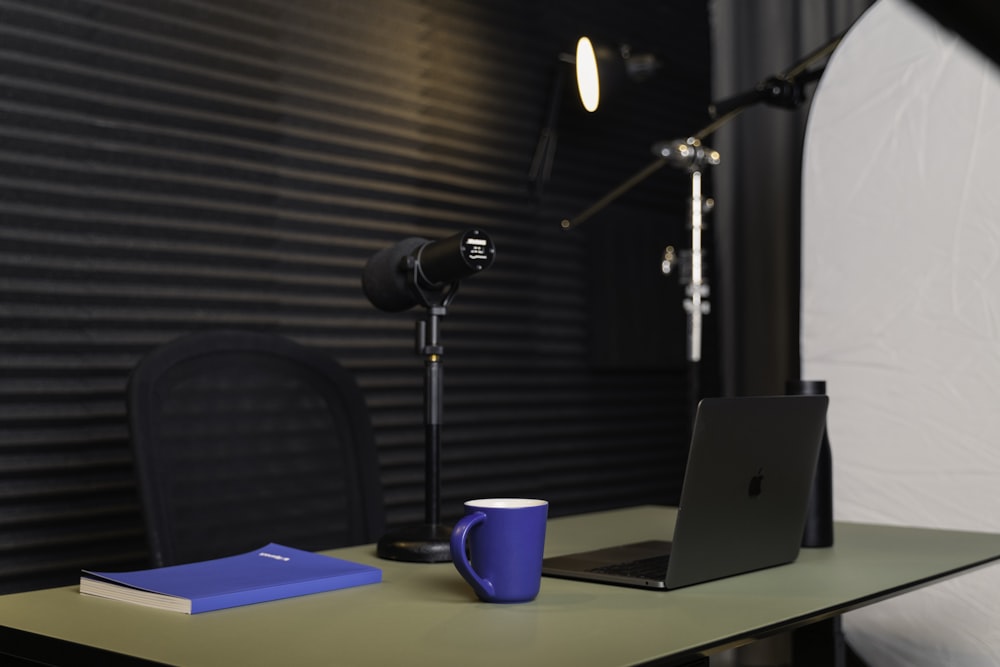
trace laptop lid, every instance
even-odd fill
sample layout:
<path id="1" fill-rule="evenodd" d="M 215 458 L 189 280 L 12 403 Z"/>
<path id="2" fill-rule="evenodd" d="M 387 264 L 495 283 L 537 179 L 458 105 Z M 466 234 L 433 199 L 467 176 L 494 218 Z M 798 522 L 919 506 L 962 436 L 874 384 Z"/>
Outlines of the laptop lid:
<path id="1" fill-rule="evenodd" d="M 545 559 L 543 574 L 616 584 L 658 588 L 676 588 L 794 561 L 798 555 L 829 402 L 827 396 L 775 396 L 703 399 L 698 406 L 680 502 L 673 535 L 651 535 L 651 541 Z M 613 561 L 630 561 L 669 551 L 669 561 L 657 579 L 648 572 L 636 577 L 607 572 Z"/>
<path id="2" fill-rule="evenodd" d="M 704 399 L 699 405 L 674 533 L 666 584 L 669 589 L 794 561 L 799 552 L 825 421 L 828 398 L 824 395 Z"/>

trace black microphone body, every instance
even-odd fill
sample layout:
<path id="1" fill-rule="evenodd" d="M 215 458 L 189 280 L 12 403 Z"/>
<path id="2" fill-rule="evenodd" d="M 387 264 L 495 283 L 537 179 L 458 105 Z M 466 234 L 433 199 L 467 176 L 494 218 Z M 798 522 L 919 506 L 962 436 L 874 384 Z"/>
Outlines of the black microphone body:
<path id="1" fill-rule="evenodd" d="M 474 229 L 435 241 L 412 236 L 375 253 L 366 264 L 362 277 L 363 290 L 370 301 L 378 309 L 389 312 L 404 311 L 424 301 L 425 293 L 442 291 L 462 279 L 489 267 L 495 259 L 495 247 L 489 237 L 482 231 Z"/>

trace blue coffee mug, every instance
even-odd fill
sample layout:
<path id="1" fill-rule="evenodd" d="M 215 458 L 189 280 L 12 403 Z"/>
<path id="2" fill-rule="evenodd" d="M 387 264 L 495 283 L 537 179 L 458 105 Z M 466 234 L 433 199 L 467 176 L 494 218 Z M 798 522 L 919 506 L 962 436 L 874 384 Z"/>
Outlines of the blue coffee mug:
<path id="1" fill-rule="evenodd" d="M 545 500 L 509 498 L 470 500 L 465 503 L 466 514 L 454 525 L 450 539 L 452 559 L 457 570 L 472 587 L 480 599 L 489 602 L 509 603 L 528 602 L 539 594 L 548 504 Z"/>

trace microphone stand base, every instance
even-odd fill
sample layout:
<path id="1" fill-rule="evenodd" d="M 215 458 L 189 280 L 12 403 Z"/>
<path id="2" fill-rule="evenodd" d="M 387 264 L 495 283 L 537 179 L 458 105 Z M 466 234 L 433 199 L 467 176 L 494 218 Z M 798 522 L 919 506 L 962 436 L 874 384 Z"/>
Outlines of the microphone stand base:
<path id="1" fill-rule="evenodd" d="M 451 562 L 450 539 L 451 527 L 443 524 L 423 524 L 390 531 L 377 542 L 377 556 L 385 559 L 412 562 Z"/>

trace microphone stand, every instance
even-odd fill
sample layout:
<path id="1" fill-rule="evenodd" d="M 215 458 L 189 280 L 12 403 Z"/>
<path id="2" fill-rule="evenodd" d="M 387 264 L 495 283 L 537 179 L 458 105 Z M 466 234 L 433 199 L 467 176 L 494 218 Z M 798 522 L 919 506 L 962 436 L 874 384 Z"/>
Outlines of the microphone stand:
<path id="1" fill-rule="evenodd" d="M 714 200 L 703 198 L 701 186 L 703 169 L 707 166 L 720 164 L 720 156 L 718 152 L 703 145 L 701 141 L 749 107 L 761 102 L 790 109 L 798 106 L 805 100 L 804 85 L 820 78 L 824 67 L 810 71 L 809 67 L 832 53 L 843 37 L 841 33 L 784 72 L 765 79 L 751 89 L 710 105 L 709 114 L 713 120 L 707 126 L 685 139 L 659 142 L 652 147 L 657 158 L 575 217 L 563 219 L 560 225 L 565 232 L 582 223 L 666 165 L 685 169 L 690 174 L 689 225 L 691 233 L 691 251 L 682 255 L 682 282 L 685 286 L 684 308 L 687 318 L 687 355 L 692 424 L 700 393 L 700 370 L 703 316 L 710 312 L 710 288 L 704 272 L 704 253 L 702 245 L 703 215 L 714 207 Z M 673 247 L 667 247 L 661 266 L 663 274 L 670 274 L 674 260 Z"/>
<path id="2" fill-rule="evenodd" d="M 411 284 L 427 309 L 425 317 L 416 323 L 416 352 L 425 358 L 424 406 L 425 410 L 425 509 L 424 523 L 391 531 L 382 537 L 377 543 L 377 556 L 387 559 L 414 562 L 447 562 L 451 560 L 450 543 L 451 526 L 440 523 L 440 442 L 443 408 L 443 370 L 441 361 L 444 351 L 439 339 L 440 319 L 446 315 L 446 310 L 458 289 L 458 282 L 452 283 L 435 304 L 421 287 L 414 274 Z"/>

